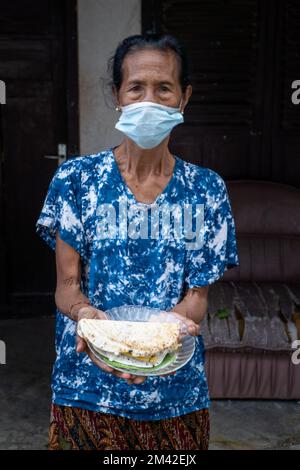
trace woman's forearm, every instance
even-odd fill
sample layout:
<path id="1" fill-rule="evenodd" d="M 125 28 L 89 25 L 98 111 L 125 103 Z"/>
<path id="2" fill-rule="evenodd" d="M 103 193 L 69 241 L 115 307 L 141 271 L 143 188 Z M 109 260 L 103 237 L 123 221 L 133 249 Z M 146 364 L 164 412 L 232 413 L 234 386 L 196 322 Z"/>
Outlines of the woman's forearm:
<path id="1" fill-rule="evenodd" d="M 90 305 L 89 299 L 82 293 L 78 280 L 71 278 L 69 278 L 58 284 L 55 294 L 55 302 L 58 309 L 63 313 L 76 322 L 78 318 L 78 312 L 81 308 L 85 306 Z"/>
<path id="2" fill-rule="evenodd" d="M 56 256 L 57 278 L 57 282 L 55 296 L 55 302 L 58 309 L 74 321 L 78 321 L 78 312 L 80 308 L 89 305 L 89 299 L 81 292 L 81 262 L 80 255 L 70 246 L 61 239 L 57 231 L 56 238 Z"/>
<path id="3" fill-rule="evenodd" d="M 208 287 L 209 286 L 189 289 L 183 300 L 176 305 L 171 311 L 173 311 L 185 316 L 193 321 L 198 324 L 202 321 L 207 311 L 208 302 L 207 298 L 208 294 Z"/>

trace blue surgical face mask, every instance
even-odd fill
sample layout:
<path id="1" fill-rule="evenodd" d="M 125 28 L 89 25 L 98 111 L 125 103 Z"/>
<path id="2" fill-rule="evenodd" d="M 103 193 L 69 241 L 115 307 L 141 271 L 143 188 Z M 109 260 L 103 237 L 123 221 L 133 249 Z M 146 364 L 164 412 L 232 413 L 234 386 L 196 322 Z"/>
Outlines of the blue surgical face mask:
<path id="1" fill-rule="evenodd" d="M 184 121 L 183 115 L 180 111 L 180 109 L 145 101 L 128 105 L 121 108 L 122 109 L 122 113 L 115 127 L 136 143 L 140 147 L 144 149 L 150 149 L 159 145 L 170 133 L 173 128 Z"/>

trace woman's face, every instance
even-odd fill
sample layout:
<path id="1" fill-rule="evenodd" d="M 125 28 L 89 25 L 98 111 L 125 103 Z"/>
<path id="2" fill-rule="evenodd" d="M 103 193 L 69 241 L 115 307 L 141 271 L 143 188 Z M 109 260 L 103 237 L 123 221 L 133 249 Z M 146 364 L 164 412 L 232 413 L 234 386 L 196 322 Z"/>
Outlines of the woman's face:
<path id="1" fill-rule="evenodd" d="M 127 55 L 124 60 L 122 70 L 123 79 L 119 92 L 115 91 L 115 95 L 118 105 L 123 106 L 144 101 L 148 101 L 172 107 L 179 107 L 183 111 L 191 95 L 192 87 L 189 85 L 183 94 L 179 79 L 179 64 L 174 52 L 170 51 L 165 52 L 156 50 L 141 50 Z"/>

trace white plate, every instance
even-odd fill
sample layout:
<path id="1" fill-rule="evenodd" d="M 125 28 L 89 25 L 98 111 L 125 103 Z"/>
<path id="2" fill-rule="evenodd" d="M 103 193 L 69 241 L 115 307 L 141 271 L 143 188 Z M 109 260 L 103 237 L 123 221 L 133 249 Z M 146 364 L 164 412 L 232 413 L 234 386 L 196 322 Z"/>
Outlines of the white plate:
<path id="1" fill-rule="evenodd" d="M 171 373 L 176 371 L 186 365 L 193 356 L 195 349 L 195 337 L 186 334 L 181 340 L 182 345 L 175 355 L 174 359 L 165 367 L 159 370 L 154 370 L 142 371 L 138 369 L 126 369 L 126 366 L 123 368 L 111 365 L 101 356 L 95 351 L 92 345 L 88 343 L 89 348 L 97 358 L 111 367 L 118 371 L 130 373 L 134 375 L 145 376 L 157 376 Z M 107 314 L 111 320 L 128 321 L 149 321 L 150 316 L 165 312 L 159 309 L 140 306 L 125 305 L 120 307 L 116 307 L 106 311 Z"/>

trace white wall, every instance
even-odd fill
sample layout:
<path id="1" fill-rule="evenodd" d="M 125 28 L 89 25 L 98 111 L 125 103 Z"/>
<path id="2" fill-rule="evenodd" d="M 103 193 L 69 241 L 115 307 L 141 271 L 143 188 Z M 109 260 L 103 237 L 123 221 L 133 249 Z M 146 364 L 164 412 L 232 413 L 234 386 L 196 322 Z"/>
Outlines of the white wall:
<path id="1" fill-rule="evenodd" d="M 79 102 L 80 124 L 80 151 L 81 155 L 98 152 L 119 143 L 122 136 L 114 127 L 119 115 L 113 107 L 109 108 L 105 103 L 102 88 L 101 77 L 107 78 L 107 61 L 114 52 L 119 42 L 127 36 L 141 33 L 141 0 L 78 0 L 78 42 L 79 64 Z"/>

